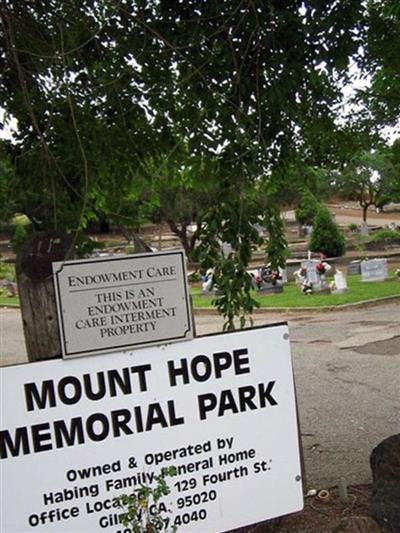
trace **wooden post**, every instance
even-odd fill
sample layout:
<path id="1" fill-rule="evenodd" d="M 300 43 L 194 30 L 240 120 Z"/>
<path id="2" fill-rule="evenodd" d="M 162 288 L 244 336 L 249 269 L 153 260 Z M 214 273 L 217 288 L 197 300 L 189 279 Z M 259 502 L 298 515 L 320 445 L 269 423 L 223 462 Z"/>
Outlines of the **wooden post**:
<path id="1" fill-rule="evenodd" d="M 61 353 L 56 306 L 52 272 L 52 261 L 64 261 L 72 245 L 71 239 L 63 234 L 52 232 L 37 232 L 29 239 L 17 254 L 16 271 L 23 327 L 28 358 L 30 362 L 61 357 Z"/>

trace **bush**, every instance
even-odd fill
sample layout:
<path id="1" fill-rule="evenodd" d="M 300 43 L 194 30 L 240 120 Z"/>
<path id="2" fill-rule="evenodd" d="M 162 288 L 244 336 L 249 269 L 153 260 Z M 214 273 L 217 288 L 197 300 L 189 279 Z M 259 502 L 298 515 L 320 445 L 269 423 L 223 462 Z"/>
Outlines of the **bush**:
<path id="1" fill-rule="evenodd" d="M 11 240 L 11 246 L 14 252 L 17 253 L 21 248 L 25 242 L 28 236 L 27 226 L 19 224 L 15 226 L 15 231 L 13 236 Z"/>
<path id="2" fill-rule="evenodd" d="M 0 280 L 6 280 L 14 282 L 16 281 L 15 268 L 16 267 L 12 264 L 0 262 Z"/>
<path id="3" fill-rule="evenodd" d="M 320 205 L 318 201 L 309 189 L 305 189 L 302 193 L 299 203 L 298 207 L 295 212 L 295 215 L 297 222 L 303 225 L 313 225 L 314 219 Z"/>
<path id="4" fill-rule="evenodd" d="M 310 239 L 309 246 L 311 251 L 321 253 L 328 257 L 334 257 L 344 255 L 346 248 L 345 239 L 338 226 L 333 219 L 329 210 L 325 207 L 321 206 L 318 210 L 314 220 L 313 231 Z"/>
<path id="5" fill-rule="evenodd" d="M 371 236 L 370 241 L 392 240 L 396 240 L 400 239 L 400 231 L 393 230 L 391 229 L 381 229 L 376 232 Z"/>
<path id="6" fill-rule="evenodd" d="M 357 224 L 354 223 L 350 223 L 348 227 L 349 231 L 355 233 L 353 232 L 357 232 L 358 228 Z"/>

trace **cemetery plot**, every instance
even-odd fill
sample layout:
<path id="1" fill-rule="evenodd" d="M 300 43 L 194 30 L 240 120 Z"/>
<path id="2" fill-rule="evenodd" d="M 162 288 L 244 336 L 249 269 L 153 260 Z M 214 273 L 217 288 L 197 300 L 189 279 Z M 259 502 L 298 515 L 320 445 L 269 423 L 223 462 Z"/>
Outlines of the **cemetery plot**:
<path id="1" fill-rule="evenodd" d="M 9 533 L 33 530 L 76 533 L 101 531 L 122 532 L 121 511 L 112 498 L 130 492 L 142 484 L 150 485 L 164 468 L 175 466 L 176 476 L 168 478 L 171 493 L 160 502 L 169 522 L 183 532 L 224 531 L 300 510 L 303 505 L 294 387 L 287 324 L 199 338 L 189 342 L 137 350 L 133 356 L 122 353 L 92 357 L 88 367 L 88 359 L 55 360 L 1 369 L 3 415 L 0 448 L 5 490 L 1 502 L 2 527 Z"/>
<path id="2" fill-rule="evenodd" d="M 69 357 L 125 349 L 145 345 L 192 339 L 193 333 L 183 251 L 113 257 L 58 263 L 53 263 L 53 269 L 58 308 L 59 324 L 63 357 Z"/>

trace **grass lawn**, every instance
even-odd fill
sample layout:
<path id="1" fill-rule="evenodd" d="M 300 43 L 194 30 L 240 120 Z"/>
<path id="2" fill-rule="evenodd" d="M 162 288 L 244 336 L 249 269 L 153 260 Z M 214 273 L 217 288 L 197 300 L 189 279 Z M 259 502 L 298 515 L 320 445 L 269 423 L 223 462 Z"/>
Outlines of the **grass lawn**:
<path id="1" fill-rule="evenodd" d="M 0 306 L 19 305 L 19 298 L 17 297 L 9 297 L 1 295 L 0 296 Z"/>
<path id="2" fill-rule="evenodd" d="M 396 295 L 400 295 L 400 280 L 393 277 L 383 282 L 361 282 L 361 276 L 348 276 L 347 281 L 349 289 L 346 293 L 336 294 L 320 294 L 304 295 L 300 292 L 300 288 L 293 282 L 285 284 L 283 293 L 266 295 L 258 295 L 254 291 L 254 296 L 262 308 L 275 307 L 288 307 L 292 308 L 301 307 L 313 307 L 334 306 L 359 302 L 379 298 Z M 193 299 L 193 304 L 195 308 L 209 308 L 213 307 L 211 303 L 213 298 L 209 296 L 205 297 L 201 295 L 201 287 L 192 287 L 191 292 Z"/>
<path id="3" fill-rule="evenodd" d="M 257 295 L 255 291 L 253 295 L 260 304 L 260 308 L 277 307 L 287 308 L 306 307 L 314 307 L 333 306 L 359 302 L 379 298 L 396 295 L 400 295 L 400 281 L 393 276 L 389 279 L 383 282 L 361 282 L 361 276 L 348 276 L 347 279 L 349 289 L 346 293 L 338 294 L 314 294 L 306 296 L 301 293 L 299 287 L 293 282 L 285 284 L 283 293 L 266 295 Z M 208 296 L 205 297 L 201 295 L 201 289 L 199 286 L 191 287 L 191 293 L 193 300 L 193 304 L 195 308 L 213 308 L 211 302 L 214 297 Z M 0 293 L 0 306 L 19 305 L 19 299 L 15 297 L 8 297 Z"/>

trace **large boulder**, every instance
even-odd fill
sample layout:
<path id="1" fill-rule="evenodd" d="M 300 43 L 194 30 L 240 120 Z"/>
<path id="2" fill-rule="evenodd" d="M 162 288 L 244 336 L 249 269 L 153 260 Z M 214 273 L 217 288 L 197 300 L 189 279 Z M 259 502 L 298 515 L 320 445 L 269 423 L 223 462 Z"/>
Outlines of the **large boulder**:
<path id="1" fill-rule="evenodd" d="M 400 533 L 400 433 L 390 437 L 381 442 L 373 451 L 370 458 L 370 462 L 373 478 L 371 510 L 374 517 L 381 527 L 383 533 Z"/>

